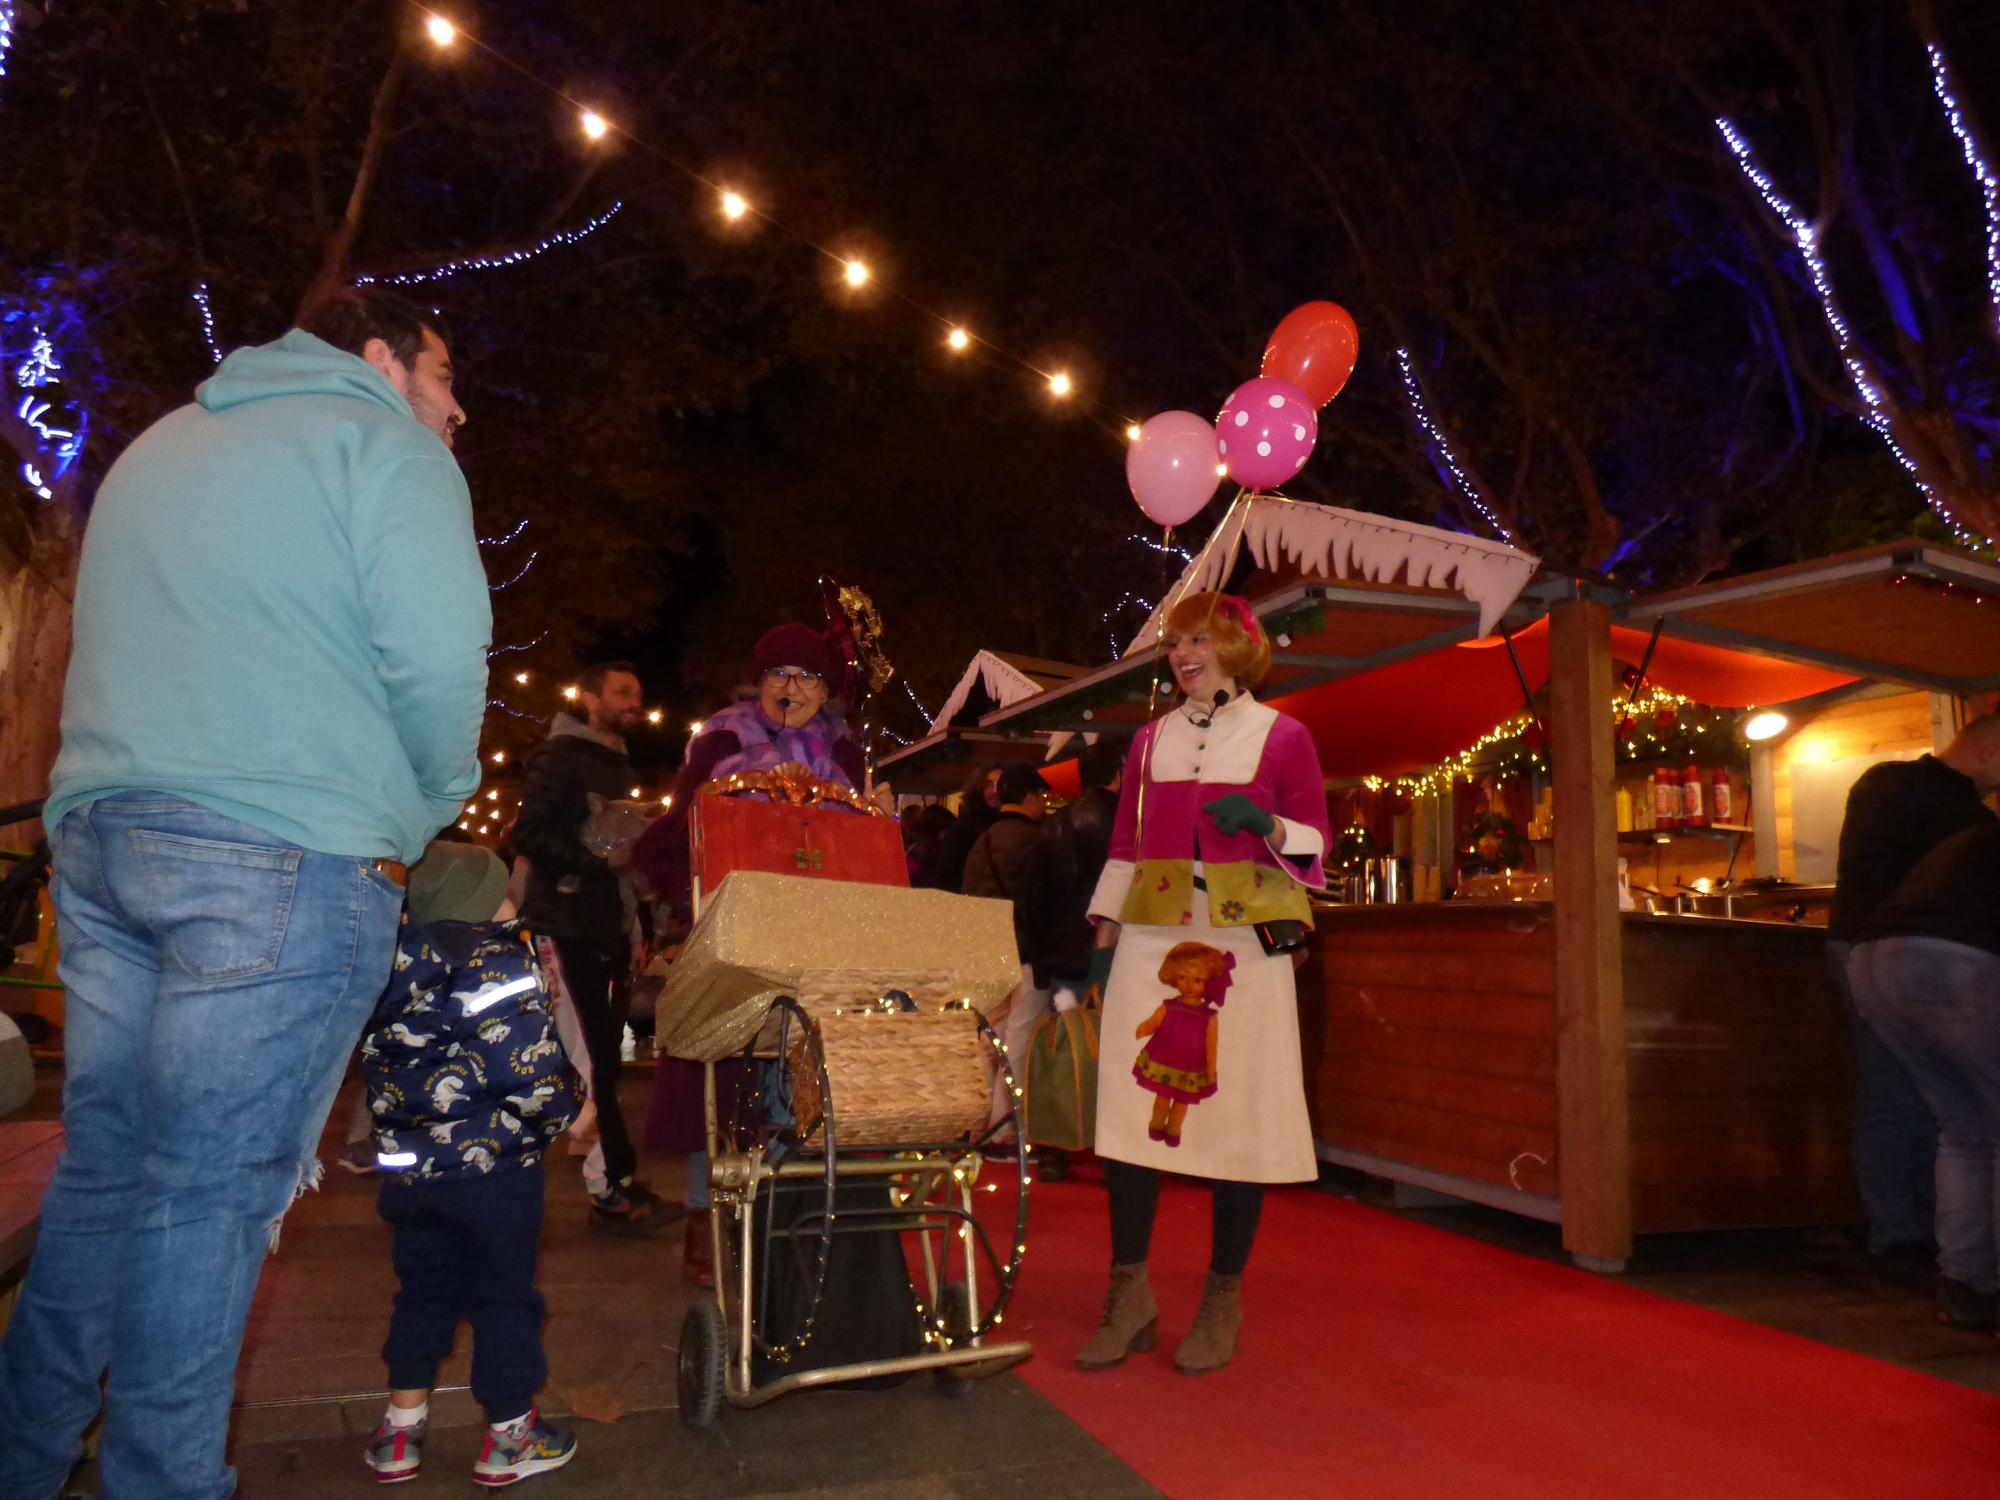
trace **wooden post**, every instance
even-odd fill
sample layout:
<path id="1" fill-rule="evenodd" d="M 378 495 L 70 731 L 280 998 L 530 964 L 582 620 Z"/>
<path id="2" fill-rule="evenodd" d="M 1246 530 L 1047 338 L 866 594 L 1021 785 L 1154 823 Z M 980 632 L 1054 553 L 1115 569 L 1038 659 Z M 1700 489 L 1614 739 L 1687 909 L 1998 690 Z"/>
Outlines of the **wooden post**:
<path id="1" fill-rule="evenodd" d="M 1578 1264 L 1592 1270 L 1621 1271 L 1633 1245 L 1621 931 L 1616 879 L 1615 766 L 1609 614 L 1605 605 L 1576 596 L 1555 604 L 1550 611 L 1551 752 L 1555 787 L 1555 873 L 1559 1184 L 1564 1245 Z"/>

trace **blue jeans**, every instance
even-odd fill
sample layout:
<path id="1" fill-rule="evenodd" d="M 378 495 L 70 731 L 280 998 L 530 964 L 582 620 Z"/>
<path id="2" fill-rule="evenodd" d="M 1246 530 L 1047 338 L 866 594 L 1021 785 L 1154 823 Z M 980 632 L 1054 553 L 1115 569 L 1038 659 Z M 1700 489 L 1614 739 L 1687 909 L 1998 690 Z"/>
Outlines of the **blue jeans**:
<path id="1" fill-rule="evenodd" d="M 67 815 L 52 835 L 66 1020 L 65 1149 L 44 1200 L 34 1256 L 0 1352 L 0 1500 L 51 1500 L 66 1477 L 103 1396 L 102 1477 L 110 1500 L 225 1500 L 235 1486 L 223 1453 L 238 1353 L 262 1259 L 289 1202 L 318 1173 L 313 1153 L 347 1058 L 390 974 L 402 892 L 363 859 L 310 852 L 179 799 L 143 792 L 93 802 Z"/>
<path id="2" fill-rule="evenodd" d="M 1879 1254 L 1901 1245 L 1929 1246 L 1934 1240 L 1937 1121 L 1907 1069 L 1858 1013 L 1845 971 L 1850 944 L 1830 940 L 1826 946 L 1828 980 L 1849 1015 L 1854 1073 L 1852 1156 L 1857 1186 L 1867 1218 L 1869 1252 Z"/>
<path id="3" fill-rule="evenodd" d="M 1859 1013 L 1906 1068 L 1939 1122 L 1936 1170 L 1936 1233 L 1941 1273 L 1983 1294 L 2000 1290 L 2000 1253 L 1996 1253 L 1996 1202 L 2000 1200 L 2000 978 L 2000 955 L 1946 940 L 1905 936 L 1857 944 L 1849 958 L 1849 977 Z"/>

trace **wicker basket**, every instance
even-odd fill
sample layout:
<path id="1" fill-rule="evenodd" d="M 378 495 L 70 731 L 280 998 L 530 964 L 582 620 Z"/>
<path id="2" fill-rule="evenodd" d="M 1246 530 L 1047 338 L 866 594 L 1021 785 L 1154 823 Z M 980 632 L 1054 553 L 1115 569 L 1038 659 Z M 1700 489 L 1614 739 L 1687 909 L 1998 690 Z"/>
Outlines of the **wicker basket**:
<path id="1" fill-rule="evenodd" d="M 985 1128 L 991 1109 L 991 1076 L 977 1017 L 964 1009 L 925 1013 L 858 1011 L 820 1014 L 811 1022 L 820 1037 L 834 1099 L 835 1148 L 928 1142 L 949 1142 Z M 824 1106 L 804 1038 L 794 1038 L 790 1050 L 794 1114 L 802 1139 L 816 1133 Z"/>

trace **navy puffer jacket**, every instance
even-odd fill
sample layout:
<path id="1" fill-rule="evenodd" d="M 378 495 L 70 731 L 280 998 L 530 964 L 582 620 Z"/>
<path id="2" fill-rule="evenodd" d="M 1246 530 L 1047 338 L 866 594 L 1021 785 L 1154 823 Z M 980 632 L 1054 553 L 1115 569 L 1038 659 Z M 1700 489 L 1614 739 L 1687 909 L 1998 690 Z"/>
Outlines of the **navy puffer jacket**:
<path id="1" fill-rule="evenodd" d="M 390 984 L 371 1018 L 363 1043 L 363 1073 L 374 1118 L 378 1166 L 402 1182 L 433 1182 L 534 1164 L 576 1116 L 583 1092 L 555 1034 L 548 989 L 528 934 L 519 923 L 436 923 L 419 927 L 405 923 Z"/>

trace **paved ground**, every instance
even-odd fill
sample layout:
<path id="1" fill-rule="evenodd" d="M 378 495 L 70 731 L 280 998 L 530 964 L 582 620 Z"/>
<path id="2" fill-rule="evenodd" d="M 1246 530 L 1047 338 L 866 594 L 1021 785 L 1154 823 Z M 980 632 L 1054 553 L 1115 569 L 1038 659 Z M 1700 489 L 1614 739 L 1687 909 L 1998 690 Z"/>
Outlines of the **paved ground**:
<path id="1" fill-rule="evenodd" d="M 726 1412 L 711 1430 L 688 1431 L 673 1414 L 675 1345 L 688 1291 L 678 1277 L 678 1225 L 659 1240 L 619 1240 L 589 1228 L 571 1164 L 559 1158 L 551 1179 L 541 1283 L 549 1303 L 550 1411 L 576 1414 L 583 1451 L 568 1471 L 536 1481 L 528 1493 L 554 1500 L 629 1496 L 780 1500 L 806 1496 L 938 1500 L 948 1497 L 1129 1497 L 1156 1493 L 1078 1427 L 1012 1376 L 1000 1376 L 951 1401 L 922 1379 L 890 1392 L 819 1392 L 792 1397 L 757 1412 Z M 296 1205 L 259 1291 L 240 1374 L 234 1445 L 245 1500 L 313 1500 L 375 1492 L 357 1456 L 380 1411 L 383 1377 L 378 1353 L 393 1283 L 371 1181 L 331 1172 L 326 1190 Z M 1839 1234 L 1821 1231 L 1647 1238 L 1627 1278 L 1633 1285 L 2000 1394 L 2000 1345 L 1933 1324 L 1924 1292 L 1883 1276 Z M 406 1493 L 461 1492 L 477 1446 L 479 1414 L 464 1389 L 468 1356 L 462 1351 L 444 1371 L 426 1472 Z M 1488 1210 L 1434 1205 L 1399 1210 L 1424 1222 L 1532 1255 L 1561 1257 L 1555 1229 Z M 1327 1187 L 1389 1207 L 1383 1186 L 1340 1177 Z M 45 1071 L 33 1114 L 54 1114 L 60 1075 Z M 680 1186 L 671 1164 L 653 1167 L 657 1186 L 672 1193 Z M 642 1107 L 645 1078 L 628 1085 L 634 1108 Z"/>

